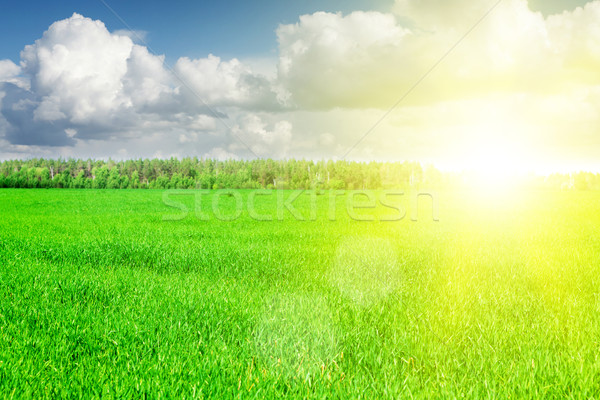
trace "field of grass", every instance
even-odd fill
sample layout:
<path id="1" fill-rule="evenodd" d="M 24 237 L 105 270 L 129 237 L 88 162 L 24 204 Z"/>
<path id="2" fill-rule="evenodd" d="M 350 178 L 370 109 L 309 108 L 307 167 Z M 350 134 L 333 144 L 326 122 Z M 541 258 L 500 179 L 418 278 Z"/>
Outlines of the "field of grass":
<path id="1" fill-rule="evenodd" d="M 286 396 L 314 398 L 596 398 L 600 393 L 600 192 L 540 192 L 479 196 L 473 192 L 438 192 L 439 221 L 432 220 L 430 199 L 422 198 L 418 221 L 411 221 L 410 197 L 400 198 L 408 217 L 396 222 L 360 221 L 349 218 L 341 195 L 334 222 L 329 219 L 330 197 L 302 195 L 293 203 L 306 220 L 298 220 L 288 211 L 276 214 L 276 194 L 255 197 L 258 214 L 272 216 L 273 221 L 256 221 L 243 209 L 239 218 L 229 221 L 223 216 L 234 215 L 237 194 L 246 205 L 250 191 L 219 197 L 221 218 L 198 219 L 192 210 L 193 195 L 170 196 L 191 208 L 186 218 L 179 209 L 165 205 L 162 191 L 6 190 L 0 191 L 0 397 L 15 397 L 158 398 L 280 398 Z M 390 214 L 391 208 L 359 210 L 364 216 Z M 212 194 L 201 196 L 210 205 Z"/>

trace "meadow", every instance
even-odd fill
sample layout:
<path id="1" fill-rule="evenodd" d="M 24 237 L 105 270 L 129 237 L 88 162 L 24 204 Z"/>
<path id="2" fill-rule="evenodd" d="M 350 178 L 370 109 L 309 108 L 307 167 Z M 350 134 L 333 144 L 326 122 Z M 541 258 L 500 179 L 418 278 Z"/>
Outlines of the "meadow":
<path id="1" fill-rule="evenodd" d="M 358 210 L 359 215 L 375 216 L 371 222 L 349 217 L 342 194 L 334 198 L 340 205 L 331 219 L 331 195 L 300 195 L 293 204 L 303 219 L 286 209 L 277 214 L 277 195 L 256 196 L 256 214 L 272 217 L 259 221 L 243 208 L 236 219 L 236 201 L 249 202 L 250 190 L 218 197 L 220 217 L 197 218 L 195 196 L 179 193 L 169 197 L 186 207 L 165 204 L 164 190 L 49 190 L 5 189 L 0 191 L 0 397 L 171 398 L 598 398 L 600 390 L 600 191 L 515 191 L 485 195 L 472 191 L 445 190 L 436 194 L 439 221 L 433 220 L 430 199 L 422 197 L 415 222 L 409 195 L 398 199 L 407 215 L 399 221 L 381 221 L 392 209 L 380 206 Z M 202 194 L 208 205 L 218 192 Z"/>

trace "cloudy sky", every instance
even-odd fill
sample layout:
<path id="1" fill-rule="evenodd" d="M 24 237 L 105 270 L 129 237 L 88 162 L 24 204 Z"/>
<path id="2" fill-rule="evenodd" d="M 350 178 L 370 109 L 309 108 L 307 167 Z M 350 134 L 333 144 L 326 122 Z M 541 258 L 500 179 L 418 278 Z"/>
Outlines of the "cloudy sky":
<path id="1" fill-rule="evenodd" d="M 94 1 L 34 2 L 11 2 L 3 7 L 0 24 L 0 159 L 37 157 L 132 158 L 144 157 L 287 158 L 374 160 L 416 160 L 448 169 L 483 167 L 500 163 L 508 168 L 541 171 L 583 169 L 600 171 L 600 1 L 568 0 L 395 0 L 220 1 L 127 1 Z"/>

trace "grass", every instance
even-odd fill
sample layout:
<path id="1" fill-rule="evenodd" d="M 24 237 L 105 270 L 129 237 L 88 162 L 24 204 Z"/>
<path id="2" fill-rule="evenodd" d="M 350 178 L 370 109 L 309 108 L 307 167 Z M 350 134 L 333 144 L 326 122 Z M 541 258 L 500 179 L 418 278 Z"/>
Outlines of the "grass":
<path id="1" fill-rule="evenodd" d="M 191 211 L 185 219 L 164 222 L 164 218 L 182 211 L 164 204 L 161 191 L 0 190 L 0 393 L 1 397 L 172 398 L 341 398 L 596 398 L 600 390 L 600 192 L 534 192 L 484 198 L 468 192 L 439 192 L 439 222 L 433 222 L 425 198 L 418 221 L 360 222 L 348 218 L 341 195 L 335 222 L 328 219 L 329 196 L 317 196 L 315 220 L 298 221 L 287 210 L 280 222 L 275 211 L 276 196 L 257 196 L 258 212 L 274 216 L 271 222 L 253 220 L 245 210 L 235 221 L 198 220 Z M 236 196 L 219 198 L 222 214 L 233 215 Z M 302 195 L 294 204 L 300 213 L 309 216 L 311 197 Z M 378 207 L 359 212 L 381 216 L 393 210 Z M 182 195 L 175 199 L 192 208 L 193 197 Z M 401 199 L 410 216 L 409 198 Z M 239 191 L 245 203 L 250 192 Z"/>

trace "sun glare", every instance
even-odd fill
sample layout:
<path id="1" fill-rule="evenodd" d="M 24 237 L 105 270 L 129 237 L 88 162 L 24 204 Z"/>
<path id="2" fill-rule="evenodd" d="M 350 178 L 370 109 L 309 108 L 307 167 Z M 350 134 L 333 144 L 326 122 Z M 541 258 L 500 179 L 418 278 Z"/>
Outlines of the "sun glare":
<path id="1" fill-rule="evenodd" d="M 469 169 L 475 184 L 478 186 L 504 186 L 508 184 L 515 173 L 514 166 L 511 162 L 507 150 L 501 147 L 493 146 L 478 146 L 472 150 L 473 152 L 472 157 L 469 162 Z"/>
<path id="2" fill-rule="evenodd" d="M 524 152 L 517 144 L 502 140 L 497 136 L 488 137 L 472 144 L 466 153 L 463 162 L 469 178 L 468 184 L 474 188 L 488 194 L 495 194 L 508 191 L 514 188 L 518 182 L 520 176 L 526 173 L 529 167 L 525 161 Z"/>

